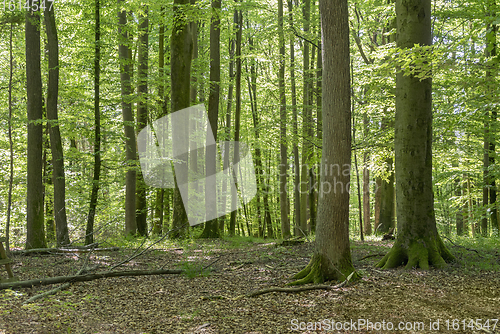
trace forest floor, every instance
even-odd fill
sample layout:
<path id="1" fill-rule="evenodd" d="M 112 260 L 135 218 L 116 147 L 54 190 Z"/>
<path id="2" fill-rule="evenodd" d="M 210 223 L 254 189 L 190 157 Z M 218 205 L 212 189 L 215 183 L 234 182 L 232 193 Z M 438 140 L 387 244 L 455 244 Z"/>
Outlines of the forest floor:
<path id="1" fill-rule="evenodd" d="M 375 238 L 364 242 L 352 241 L 352 257 L 355 266 L 363 278 L 337 289 L 307 291 L 296 293 L 275 292 L 253 297 L 234 298 L 253 291 L 273 287 L 284 287 L 291 281 L 290 277 L 307 265 L 314 247 L 311 242 L 293 246 L 277 246 L 275 242 L 237 238 L 212 241 L 208 240 L 185 241 L 176 244 L 166 243 L 115 270 L 172 268 L 186 270 L 180 275 L 143 276 L 110 278 L 72 284 L 67 290 L 23 306 L 23 301 L 54 286 L 47 286 L 0 291 L 0 333 L 18 334 L 29 333 L 243 333 L 251 334 L 282 333 L 500 333 L 500 324 L 492 320 L 500 318 L 500 271 L 499 238 L 486 246 L 481 242 L 466 244 L 469 249 L 474 245 L 477 252 L 445 242 L 458 261 L 444 270 L 378 270 L 374 266 L 393 244 L 389 241 L 382 242 Z M 81 267 L 85 254 L 15 256 L 14 272 L 21 280 L 64 275 L 74 275 Z M 135 249 L 123 248 L 119 251 L 92 254 L 88 265 L 101 265 L 101 270 L 128 257 Z M 374 329 L 362 325 L 370 322 Z"/>

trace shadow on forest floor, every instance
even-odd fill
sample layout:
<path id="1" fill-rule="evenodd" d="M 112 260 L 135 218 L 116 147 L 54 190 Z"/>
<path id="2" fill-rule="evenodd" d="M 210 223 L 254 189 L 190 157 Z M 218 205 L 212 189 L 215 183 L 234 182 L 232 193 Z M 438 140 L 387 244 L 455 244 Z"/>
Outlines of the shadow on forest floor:
<path id="1" fill-rule="evenodd" d="M 49 290 L 52 286 L 0 291 L 0 333 L 249 333 L 371 333 L 376 332 L 395 333 L 500 333 L 500 321 L 497 325 L 494 319 L 500 318 L 500 249 L 498 239 L 489 239 L 488 244 L 462 239 L 453 244 L 444 241 L 459 261 L 442 270 L 379 270 L 373 267 L 389 249 L 392 243 L 372 239 L 363 243 L 356 241 L 352 242 L 352 256 L 355 267 L 362 275 L 362 279 L 338 289 L 308 291 L 297 293 L 271 293 L 251 298 L 233 299 L 252 291 L 276 286 L 283 287 L 290 281 L 290 276 L 302 269 L 308 262 L 313 250 L 313 243 L 291 246 L 277 246 L 275 242 L 238 238 L 219 240 L 199 240 L 192 242 L 167 243 L 121 267 L 127 269 L 181 268 L 186 272 L 181 275 L 147 276 L 111 278 L 72 284 L 68 289 L 29 305 L 21 304 L 31 296 Z M 85 255 L 68 254 L 40 256 L 16 256 L 13 270 L 20 280 L 72 274 L 79 270 Z M 124 249 L 118 252 L 97 253 L 91 256 L 89 265 L 101 265 L 100 270 L 127 257 L 135 249 Z M 375 329 L 360 326 L 364 321 L 370 322 Z M 475 248 L 477 252 L 462 247 Z M 490 326 L 480 328 L 480 323 Z"/>

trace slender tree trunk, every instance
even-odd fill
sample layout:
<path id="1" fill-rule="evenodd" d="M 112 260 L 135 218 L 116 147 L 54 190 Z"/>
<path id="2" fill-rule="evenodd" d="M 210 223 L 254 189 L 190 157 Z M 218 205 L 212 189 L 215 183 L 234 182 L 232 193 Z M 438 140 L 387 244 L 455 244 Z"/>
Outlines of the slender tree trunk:
<path id="1" fill-rule="evenodd" d="M 95 45 L 94 68 L 94 131 L 94 172 L 89 212 L 87 222 L 85 244 L 88 245 L 94 243 L 94 225 L 96 209 L 100 184 L 101 155 L 100 114 L 100 61 L 101 57 L 100 40 L 100 36 L 101 32 L 100 27 L 100 0 L 95 0 Z"/>
<path id="2" fill-rule="evenodd" d="M 288 161 L 287 160 L 287 148 L 286 125 L 287 121 L 286 112 L 285 77 L 285 43 L 283 29 L 283 0 L 278 0 L 278 23 L 279 45 L 279 51 L 280 55 L 279 64 L 279 74 L 278 79 L 279 83 L 280 115 L 280 187 L 280 198 L 281 226 L 282 238 L 286 239 L 291 236 L 290 229 L 290 225 L 288 215 L 288 203 L 287 180 Z"/>
<path id="3" fill-rule="evenodd" d="M 205 166 L 206 170 L 205 203 L 207 217 L 212 217 L 216 216 L 217 206 L 217 193 L 208 192 L 207 189 L 217 189 L 214 177 L 212 176 L 216 174 L 216 160 L 217 150 L 216 145 L 212 144 L 212 140 L 217 140 L 219 104 L 220 84 L 220 18 L 221 0 L 212 0 L 212 16 L 210 30 L 210 86 L 208 115 L 209 123 L 213 133 L 207 133 L 206 146 L 206 155 Z M 217 218 L 206 221 L 202 237 L 209 238 L 216 238 L 220 237 L 218 221 Z"/>
<path id="4" fill-rule="evenodd" d="M 42 145 L 43 141 L 42 126 L 42 89 L 40 59 L 40 19 L 39 12 L 35 12 L 27 11 L 25 19 L 26 72 L 27 92 L 28 141 L 27 158 L 27 228 L 26 249 L 46 247 L 44 228 L 43 194 L 42 171 Z"/>
<path id="5" fill-rule="evenodd" d="M 167 105 L 165 97 L 164 66 L 164 60 L 165 56 L 164 51 L 165 27 L 162 21 L 159 26 L 159 52 L 158 56 L 159 60 L 159 71 L 160 79 L 158 89 L 158 97 L 159 105 L 158 107 L 160 111 L 158 116 L 160 118 L 167 115 Z M 164 203 L 165 193 L 165 189 L 156 189 L 155 215 L 153 233 L 156 235 L 161 235 L 163 230 L 164 220 L 164 213 L 165 207 Z M 164 12 L 164 7 L 162 7 L 160 11 L 163 16 Z"/>
<path id="6" fill-rule="evenodd" d="M 240 10 L 235 10 L 235 18 L 237 18 L 236 49 L 236 64 L 235 87 L 236 106 L 235 109 L 235 135 L 234 141 L 238 142 L 240 138 L 240 127 L 241 105 L 241 54 L 242 32 L 242 14 Z M 230 218 L 229 234 L 234 236 L 236 222 L 237 210 L 232 210 Z M 236 207 L 236 201 L 238 200 L 238 196 L 235 192 L 231 197 L 232 204 L 231 205 L 232 209 Z M 235 145 L 234 150 L 234 161 L 239 160 L 239 149 L 238 145 Z M 235 189 L 238 189 L 238 185 L 235 177 L 233 174 L 233 178 L 235 182 Z"/>
<path id="7" fill-rule="evenodd" d="M 300 236 L 302 235 L 299 229 L 300 225 L 301 213 L 300 188 L 300 167 L 298 145 L 298 128 L 297 105 L 295 70 L 295 39 L 292 34 L 290 37 L 290 78 L 291 82 L 292 114 L 293 147 L 294 165 L 294 185 L 293 189 L 294 203 L 294 217 L 295 229 L 294 234 Z M 293 26 L 293 5 L 292 0 L 288 0 L 289 21 L 291 26 Z"/>
<path id="8" fill-rule="evenodd" d="M 351 129 L 349 47 L 348 5 L 346 0 L 320 0 L 320 10 L 322 23 L 323 41 L 323 113 L 322 172 L 319 198 L 318 221 L 316 236 L 316 248 L 311 260 L 307 267 L 294 277 L 300 279 L 294 284 L 299 284 L 311 282 L 319 283 L 326 280 L 345 280 L 354 270 L 352 263 L 349 242 L 349 196 L 348 185 L 350 177 L 337 168 L 338 172 L 330 172 L 329 166 L 350 166 L 351 158 Z M 340 182 L 342 189 L 331 189 Z"/>
<path id="9" fill-rule="evenodd" d="M 434 202 L 432 176 L 432 85 L 431 78 L 422 79 L 414 75 L 404 75 L 403 69 L 399 69 L 396 78 L 395 156 L 395 162 L 397 202 L 397 217 L 398 231 L 397 238 L 392 248 L 377 265 L 385 269 L 395 267 L 406 263 L 407 270 L 416 267 L 426 270 L 430 265 L 442 267 L 454 258 L 444 245 L 437 231 L 434 209 Z M 396 0 L 397 32 L 397 47 L 406 50 L 410 50 L 418 46 L 432 45 L 431 22 L 431 0 L 425 0 L 410 3 L 404 0 Z M 418 65 L 410 64 L 418 69 Z"/>
<path id="10" fill-rule="evenodd" d="M 12 117 L 13 105 L 12 92 L 14 59 L 13 56 L 13 23 L 10 24 L 9 43 L 9 75 L 8 98 L 8 109 L 9 113 L 8 120 L 8 129 L 9 151 L 9 185 L 8 192 L 7 211 L 5 237 L 6 239 L 5 244 L 6 248 L 6 252 L 9 257 L 10 253 L 10 221 L 11 217 L 12 197 L 13 182 L 14 172 L 14 156 L 12 134 Z"/>
<path id="11" fill-rule="evenodd" d="M 148 84 L 147 80 L 148 72 L 148 52 L 149 30 L 148 8 L 146 5 L 139 17 L 138 59 L 138 69 L 137 73 L 138 87 L 137 86 L 139 100 L 137 108 L 137 134 L 147 125 L 148 119 Z M 141 169 L 138 170 L 136 184 L 136 223 L 138 233 L 142 236 L 147 236 L 148 231 L 147 224 L 147 215 L 148 211 L 147 200 L 147 186 L 144 180 Z"/>
<path id="12" fill-rule="evenodd" d="M 119 22 L 118 33 L 120 37 L 119 52 L 120 64 L 121 98 L 122 111 L 126 140 L 125 144 L 126 154 L 126 161 L 128 168 L 126 174 L 126 187 L 125 210 L 125 235 L 134 235 L 137 230 L 135 211 L 136 211 L 136 200 L 135 196 L 136 184 L 136 173 L 134 166 L 137 158 L 136 153 L 136 141 L 134 127 L 134 119 L 130 97 L 132 93 L 131 76 L 131 51 L 129 47 L 129 35 L 126 28 L 127 20 L 127 13 L 125 9 L 119 8 L 124 4 L 124 0 L 118 0 L 119 10 L 118 16 Z"/>
<path id="13" fill-rule="evenodd" d="M 300 182 L 301 204 L 300 215 L 301 213 L 300 225 L 301 233 L 308 234 L 307 217 L 307 206 L 309 190 L 308 187 L 310 183 L 306 181 L 309 176 L 309 165 L 313 152 L 313 148 L 309 141 L 312 139 L 312 117 L 310 92 L 311 76 L 309 71 L 310 65 L 310 47 L 308 42 L 304 42 L 303 55 L 303 80 L 303 118 L 302 133 L 303 137 L 302 148 L 301 183 Z M 311 0 L 304 0 L 303 17 L 303 27 L 304 33 L 308 33 L 310 28 L 310 16 Z"/>
<path id="14" fill-rule="evenodd" d="M 48 54 L 49 60 L 49 73 L 47 99 L 47 118 L 49 122 L 49 127 L 53 169 L 52 173 L 54 188 L 54 215 L 56 227 L 56 237 L 58 245 L 70 244 L 67 222 L 65 199 L 65 180 L 63 150 L 58 120 L 57 106 L 58 100 L 59 70 L 59 54 L 58 39 L 55 18 L 55 9 L 49 10 L 50 6 L 46 6 L 44 14 L 46 31 L 47 31 Z"/>
<path id="15" fill-rule="evenodd" d="M 480 226 L 482 236 L 486 237 L 488 234 L 488 221 L 489 185 L 489 156 L 489 112 L 484 115 L 484 127 L 483 158 L 483 183 L 482 194 L 483 216 L 481 220 L 481 228 Z"/>
<path id="16" fill-rule="evenodd" d="M 487 88 L 488 103 L 492 106 L 491 115 L 491 119 L 486 121 L 492 125 L 489 128 L 489 145 L 488 149 L 489 159 L 488 166 L 495 166 L 496 151 L 495 150 L 495 143 L 497 128 L 497 111 L 495 106 L 496 104 L 497 94 L 494 93 L 496 84 L 493 82 L 497 75 L 497 62 L 498 64 L 497 54 L 496 37 L 498 29 L 496 24 L 492 22 L 488 22 L 486 29 L 486 42 L 485 57 L 490 58 L 486 74 Z M 489 204 L 491 209 L 490 213 L 491 221 L 491 229 L 494 234 L 499 235 L 499 223 L 497 215 L 497 208 L 496 199 L 497 195 L 495 177 L 494 173 L 490 173 L 494 175 L 488 175 Z M 496 18 L 496 0 L 490 0 L 488 4 L 489 6 L 489 15 L 488 19 L 495 22 Z M 483 235 L 487 234 L 487 232 L 483 231 Z M 490 167 L 490 170 L 495 168 Z"/>
<path id="17" fill-rule="evenodd" d="M 233 98 L 233 92 L 234 84 L 233 86 L 234 72 L 234 65 L 235 43 L 235 39 L 231 38 L 229 43 L 230 45 L 229 54 L 230 60 L 229 69 L 229 73 L 230 81 L 228 90 L 226 118 L 225 133 L 225 142 L 223 164 L 224 177 L 221 190 L 222 194 L 221 203 L 221 210 L 225 211 L 227 203 L 227 188 L 228 184 L 227 180 L 230 178 L 229 171 L 230 173 L 229 164 L 230 159 L 229 154 L 230 146 L 229 142 L 231 133 L 231 110 Z M 219 221 L 219 230 L 222 235 L 224 232 L 224 228 L 226 217 L 221 217 Z M 236 14 L 233 20 L 237 20 Z M 258 173 L 258 169 L 256 165 L 257 173 Z"/>

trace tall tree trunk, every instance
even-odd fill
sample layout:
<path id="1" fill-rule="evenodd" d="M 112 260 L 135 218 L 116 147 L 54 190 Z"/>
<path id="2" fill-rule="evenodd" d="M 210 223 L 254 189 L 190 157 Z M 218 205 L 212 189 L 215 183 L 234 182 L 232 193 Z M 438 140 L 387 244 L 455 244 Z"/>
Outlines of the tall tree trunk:
<path id="1" fill-rule="evenodd" d="M 90 205 L 87 223 L 85 243 L 87 245 L 94 243 L 94 225 L 96 209 L 100 184 L 101 155 L 100 114 L 100 58 L 101 60 L 100 37 L 101 32 L 100 27 L 100 0 L 95 0 L 95 45 L 94 68 L 94 131 L 94 173 L 90 201 Z"/>
<path id="2" fill-rule="evenodd" d="M 399 69 L 396 78 L 395 156 L 395 162 L 397 202 L 397 217 L 398 231 L 397 238 L 392 248 L 377 265 L 385 269 L 396 267 L 405 263 L 408 269 L 419 267 L 425 270 L 431 265 L 442 267 L 454 258 L 444 245 L 437 231 L 434 209 L 434 202 L 432 176 L 432 85 L 431 78 L 422 79 L 415 75 L 404 75 L 404 69 Z M 411 3 L 404 0 L 396 0 L 397 31 L 397 47 L 407 51 L 418 46 L 427 46 L 432 44 L 431 23 L 431 0 L 423 0 Z M 410 64 L 415 71 L 415 65 L 418 74 L 418 65 Z"/>
<path id="3" fill-rule="evenodd" d="M 484 131 L 483 154 L 483 180 L 482 197 L 483 215 L 480 227 L 482 236 L 486 237 L 488 234 L 488 219 L 489 187 L 489 160 L 490 162 L 489 155 L 489 112 L 484 115 Z"/>
<path id="4" fill-rule="evenodd" d="M 5 245 L 7 255 L 9 256 L 10 250 L 10 225 L 12 202 L 13 176 L 14 178 L 14 156 L 12 134 L 12 117 L 13 105 L 12 92 L 14 59 L 13 56 L 13 24 L 11 21 L 10 25 L 9 40 L 9 73 L 8 96 L 8 110 L 9 114 L 8 119 L 8 129 L 9 151 L 9 184 L 8 191 L 7 212 L 5 232 Z"/>
<path id="5" fill-rule="evenodd" d="M 40 56 L 40 17 L 39 12 L 26 11 L 25 20 L 26 71 L 27 91 L 28 142 L 27 155 L 27 226 L 26 249 L 46 247 L 44 228 L 43 193 L 42 172 L 42 145 L 43 141 L 42 118 L 42 90 Z"/>
<path id="6" fill-rule="evenodd" d="M 192 62 L 193 43 L 189 25 L 186 21 L 186 10 L 190 3 L 190 0 L 174 0 L 174 22 L 171 39 L 171 110 L 174 112 L 190 107 L 190 101 L 191 62 Z M 174 156 L 179 160 L 175 164 L 175 185 L 173 199 L 173 228 L 178 230 L 171 235 L 174 239 L 185 235 L 185 231 L 184 226 L 187 226 L 188 220 L 186 211 L 178 185 L 188 183 L 187 167 L 188 157 L 188 147 L 189 143 L 187 139 L 188 130 L 188 122 L 183 122 L 183 126 L 174 126 L 172 129 L 174 152 Z M 176 155 L 176 150 L 183 153 Z"/>
<path id="7" fill-rule="evenodd" d="M 233 80 L 235 76 L 234 71 L 235 39 L 231 37 L 229 44 L 230 44 L 229 51 L 230 62 L 229 67 L 229 73 L 230 81 L 228 90 L 226 118 L 225 131 L 225 143 L 224 152 L 229 152 L 230 148 L 229 142 L 231 133 L 231 110 L 233 98 L 233 91 L 234 85 Z M 222 192 L 221 205 L 221 210 L 226 210 L 227 202 L 227 188 L 228 184 L 227 180 L 230 178 L 229 173 L 230 170 L 229 165 L 230 158 L 228 153 L 224 154 L 223 163 L 224 178 L 223 180 L 221 192 Z M 219 230 L 222 235 L 224 232 L 224 228 L 226 217 L 221 217 L 219 221 Z M 236 11 L 234 15 L 234 20 L 237 21 Z M 258 169 L 256 165 L 257 173 L 260 171 Z M 257 176 L 257 183 L 258 181 L 258 174 Z"/>
<path id="8" fill-rule="evenodd" d="M 253 124 L 253 129 L 255 137 L 255 152 L 254 157 L 256 173 L 257 190 L 256 197 L 256 205 L 258 228 L 258 237 L 264 237 L 264 232 L 262 222 L 261 212 L 262 208 L 261 203 L 261 196 L 263 184 L 261 156 L 260 139 L 260 135 L 257 112 L 257 80 L 256 59 L 250 59 L 250 70 L 246 70 L 251 74 L 247 78 L 251 108 Z M 254 44 L 252 36 L 249 36 L 248 40 L 249 52 L 251 54 L 254 50 Z M 250 29 L 249 21 L 247 19 L 247 29 Z"/>
<path id="9" fill-rule="evenodd" d="M 49 66 L 49 73 L 47 97 L 47 117 L 49 124 L 50 139 L 53 168 L 52 174 L 54 187 L 54 215 L 56 227 L 56 237 L 58 245 L 65 245 L 70 243 L 67 221 L 65 198 L 65 179 L 63 150 L 58 120 L 57 106 L 58 102 L 59 70 L 59 55 L 58 38 L 55 20 L 55 9 L 49 10 L 50 6 L 46 6 L 44 13 L 45 24 L 47 35 Z"/>
<path id="10" fill-rule="evenodd" d="M 371 225 L 370 202 L 370 175 L 368 167 L 367 168 L 368 162 L 368 154 L 366 151 L 363 156 L 363 213 L 364 231 L 365 235 L 371 235 L 372 231 Z M 366 113 L 363 118 L 364 132 L 364 136 L 366 139 L 368 132 L 368 118 Z"/>
<path id="11" fill-rule="evenodd" d="M 308 188 L 309 182 L 304 181 L 309 178 L 309 164 L 312 156 L 313 148 L 310 142 L 312 138 L 312 122 L 310 90 L 311 80 L 311 76 L 309 71 L 310 65 L 310 47 L 308 42 L 304 42 L 303 57 L 303 117 L 302 134 L 303 138 L 302 147 L 301 181 L 300 185 L 301 199 L 301 204 L 300 215 L 301 213 L 300 225 L 301 233 L 308 234 L 307 217 L 307 206 L 309 190 Z M 304 0 L 303 15 L 303 29 L 306 34 L 309 32 L 310 24 L 310 16 L 311 0 Z"/>
<path id="12" fill-rule="evenodd" d="M 290 229 L 290 225 L 288 215 L 288 202 L 287 179 L 288 162 L 287 159 L 287 148 L 286 125 L 287 121 L 286 112 L 285 77 L 285 44 L 283 28 L 283 0 L 278 0 L 278 23 L 279 45 L 279 51 L 280 55 L 279 64 L 279 74 L 278 78 L 279 82 L 280 124 L 280 187 L 280 198 L 281 226 L 282 238 L 286 239 L 291 236 Z"/>
<path id="13" fill-rule="evenodd" d="M 137 230 L 135 211 L 136 211 L 136 200 L 135 196 L 136 184 L 136 173 L 134 166 L 137 158 L 136 149 L 136 141 L 134 127 L 134 119 L 130 97 L 132 93 L 131 76 L 131 51 L 129 47 L 129 35 L 126 28 L 127 20 L 127 14 L 126 10 L 120 7 L 124 4 L 124 0 L 118 0 L 119 11 L 118 15 L 119 21 L 118 33 L 120 37 L 119 51 L 120 65 L 121 97 L 122 113 L 126 140 L 125 144 L 126 148 L 126 161 L 128 168 L 126 174 L 126 187 L 125 210 L 125 235 L 134 235 Z"/>
<path id="14" fill-rule="evenodd" d="M 234 141 L 238 143 L 240 136 L 240 127 L 241 105 L 241 55 L 242 33 L 242 15 L 241 10 L 235 9 L 235 17 L 237 20 L 236 45 L 236 63 L 235 86 L 235 95 L 236 99 L 235 114 L 235 135 Z M 229 234 L 234 236 L 235 232 L 237 210 L 232 210 L 230 218 Z M 232 200 L 231 209 L 236 208 L 236 202 L 239 196 L 235 193 L 231 195 L 231 202 Z M 234 150 L 234 157 L 233 161 L 238 161 L 240 153 L 238 145 L 235 145 Z M 235 189 L 239 189 L 234 175 L 233 177 L 235 184 Z"/>
<path id="15" fill-rule="evenodd" d="M 148 72 L 148 52 L 149 30 L 148 8 L 146 6 L 139 16 L 139 27 L 138 50 L 138 66 L 137 75 L 138 85 L 137 90 L 139 99 L 137 109 L 137 134 L 147 125 L 148 119 L 148 84 L 147 80 Z M 147 225 L 147 215 L 148 211 L 147 200 L 147 187 L 141 169 L 138 170 L 136 184 L 136 223 L 138 233 L 142 236 L 147 236 L 148 232 Z"/>
<path id="16" fill-rule="evenodd" d="M 216 160 L 217 150 L 216 145 L 212 144 L 213 139 L 217 143 L 220 83 L 220 18 L 221 0 L 212 0 L 212 14 L 210 30 L 210 87 L 208 113 L 209 124 L 213 133 L 207 133 L 206 146 L 206 157 L 205 164 L 206 176 L 205 197 L 206 217 L 217 217 L 217 193 L 206 191 L 209 189 L 217 189 L 214 177 L 212 176 L 216 174 Z M 208 238 L 216 238 L 220 237 L 218 221 L 216 218 L 206 221 L 204 230 L 201 237 Z"/>
<path id="17" fill-rule="evenodd" d="M 346 0 L 320 0 L 320 10 L 322 23 L 323 41 L 323 112 L 322 172 L 319 198 L 318 219 L 316 238 L 316 248 L 311 260 L 307 267 L 295 276 L 298 280 L 296 284 L 311 282 L 319 283 L 326 280 L 345 280 L 354 270 L 351 258 L 349 239 L 349 192 L 346 188 L 350 180 L 350 176 L 342 172 L 341 168 L 332 168 L 339 173 L 329 172 L 328 166 L 350 166 L 351 160 L 351 125 L 349 47 L 348 5 Z M 331 189 L 340 182 L 342 189 Z"/>
<path id="18" fill-rule="evenodd" d="M 491 119 L 486 121 L 492 125 L 489 128 L 489 146 L 488 148 L 489 160 L 488 164 L 490 169 L 495 169 L 490 166 L 495 166 L 496 151 L 495 150 L 495 141 L 497 129 L 497 111 L 495 106 L 496 104 L 497 94 L 494 93 L 496 84 L 494 82 L 497 72 L 497 65 L 498 61 L 497 56 L 496 37 L 498 29 L 496 24 L 494 22 L 488 22 L 486 29 L 486 42 L 485 57 L 490 58 L 486 73 L 488 104 L 492 106 L 491 115 Z M 488 185 L 491 223 L 491 231 L 497 235 L 499 234 L 499 223 L 497 215 L 497 210 L 496 197 L 497 197 L 495 177 L 495 173 L 488 173 Z M 490 0 L 488 4 L 490 13 L 488 19 L 491 21 L 496 21 L 496 0 Z M 483 235 L 487 235 L 487 231 L 483 231 Z"/>
<path id="19" fill-rule="evenodd" d="M 293 189 L 294 197 L 294 234 L 301 236 L 300 229 L 301 210 L 300 181 L 300 167 L 298 145 L 298 128 L 297 105 L 296 85 L 295 74 L 295 38 L 291 33 L 290 38 L 290 78 L 291 82 L 292 114 L 293 145 L 294 167 L 294 185 Z M 288 0 L 288 6 L 290 25 L 293 26 L 293 5 L 292 0 Z"/>
<path id="20" fill-rule="evenodd" d="M 159 118 L 166 116 L 167 112 L 167 105 L 165 97 L 164 72 L 164 60 L 165 56 L 164 53 L 165 27 L 162 21 L 159 26 L 159 52 L 158 56 L 159 62 L 159 75 L 160 77 L 158 89 L 158 98 Z M 164 212 L 165 208 L 164 203 L 165 193 L 165 189 L 156 189 L 155 216 L 154 221 L 153 234 L 157 235 L 161 235 L 163 231 L 164 219 Z M 164 16 L 164 7 L 163 6 L 160 11 Z"/>

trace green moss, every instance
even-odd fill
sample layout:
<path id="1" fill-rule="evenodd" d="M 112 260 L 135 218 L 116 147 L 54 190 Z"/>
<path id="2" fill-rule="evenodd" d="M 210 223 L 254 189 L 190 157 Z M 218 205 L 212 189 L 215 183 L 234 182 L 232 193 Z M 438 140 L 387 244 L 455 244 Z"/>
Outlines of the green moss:
<path id="1" fill-rule="evenodd" d="M 300 285 L 310 283 L 319 284 L 328 281 L 344 281 L 351 273 L 355 272 L 354 268 L 350 262 L 349 262 L 342 266 L 336 266 L 327 258 L 320 254 L 315 253 L 307 266 L 301 271 L 292 277 L 297 280 L 287 284 L 288 285 Z M 350 279 L 354 280 L 360 277 L 356 272 Z"/>
<path id="2" fill-rule="evenodd" d="M 408 241 L 402 238 L 398 238 L 392 248 L 376 266 L 385 269 L 394 268 L 406 264 L 404 269 L 420 268 L 427 271 L 431 265 L 436 268 L 440 269 L 445 267 L 447 263 L 454 260 L 453 256 L 444 245 L 440 237 L 435 237 L 419 238 Z"/>

